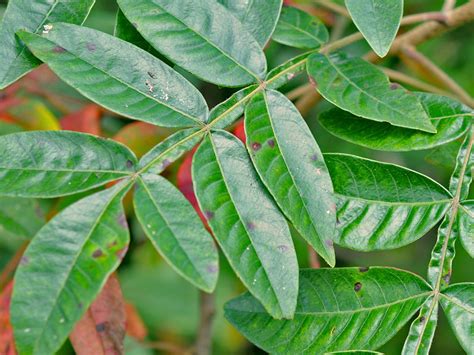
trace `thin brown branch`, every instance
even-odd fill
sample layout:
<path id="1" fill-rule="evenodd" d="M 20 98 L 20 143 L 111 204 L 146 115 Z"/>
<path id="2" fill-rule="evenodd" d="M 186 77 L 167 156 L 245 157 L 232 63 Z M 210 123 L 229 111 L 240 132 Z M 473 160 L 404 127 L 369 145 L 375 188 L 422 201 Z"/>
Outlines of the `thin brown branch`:
<path id="1" fill-rule="evenodd" d="M 448 19 L 448 15 L 444 12 L 425 12 L 427 13 L 422 13 L 405 16 L 401 21 L 401 25 L 408 25 L 421 22 L 434 21 L 440 22 L 442 23 L 446 23 Z"/>
<path id="2" fill-rule="evenodd" d="M 311 245 L 308 244 L 308 252 L 309 264 L 310 268 L 317 269 L 318 269 L 321 267 L 318 254 L 316 252 Z"/>
<path id="3" fill-rule="evenodd" d="M 288 92 L 286 95 L 288 98 L 288 99 L 292 101 L 299 98 L 300 97 L 305 95 L 308 93 L 313 91 L 314 89 L 313 85 L 310 83 L 303 85 L 296 88 Z"/>
<path id="4" fill-rule="evenodd" d="M 195 350 L 197 355 L 207 355 L 211 354 L 212 344 L 212 329 L 215 312 L 215 299 L 214 294 L 210 294 L 200 291 L 200 322 L 198 334 L 196 342 Z"/>
<path id="5" fill-rule="evenodd" d="M 356 32 L 350 35 L 349 35 L 331 43 L 326 44 L 325 46 L 321 47 L 320 52 L 320 53 L 327 54 L 331 52 L 346 46 L 355 42 L 359 40 L 363 39 L 363 35 L 359 32 Z"/>
<path id="6" fill-rule="evenodd" d="M 328 9 L 336 13 L 349 18 L 350 16 L 349 12 L 347 10 L 344 6 L 339 5 L 335 3 L 330 0 L 315 0 L 314 2 L 319 5 Z"/>
<path id="7" fill-rule="evenodd" d="M 442 11 L 445 12 L 445 13 L 450 11 L 453 10 L 456 4 L 456 0 L 445 0 L 444 4 L 443 5 Z"/>

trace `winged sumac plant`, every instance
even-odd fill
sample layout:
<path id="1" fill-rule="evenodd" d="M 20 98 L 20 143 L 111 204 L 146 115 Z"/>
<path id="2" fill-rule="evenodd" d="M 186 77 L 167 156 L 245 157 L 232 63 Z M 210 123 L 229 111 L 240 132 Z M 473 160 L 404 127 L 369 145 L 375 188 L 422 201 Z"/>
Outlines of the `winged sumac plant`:
<path id="1" fill-rule="evenodd" d="M 141 226 L 154 247 L 179 275 L 204 292 L 212 293 L 218 279 L 220 251 L 249 292 L 228 302 L 224 309 L 227 320 L 250 341 L 269 353 L 318 354 L 355 350 L 371 353 L 392 338 L 402 326 L 414 318 L 402 352 L 406 354 L 428 354 L 434 334 L 441 305 L 464 351 L 473 353 L 474 325 L 474 282 L 449 285 L 457 239 L 474 256 L 473 228 L 474 202 L 468 199 L 474 161 L 472 150 L 474 137 L 472 99 L 455 90 L 450 97 L 428 92 L 412 92 L 388 80 L 392 73 L 369 62 L 378 62 L 373 52 L 362 58 L 343 48 L 364 37 L 378 56 L 417 54 L 414 45 L 466 22 L 467 13 L 474 14 L 473 1 L 454 10 L 448 4 L 441 13 L 403 17 L 403 0 L 349 0 L 329 5 L 343 16 L 350 16 L 359 31 L 337 40 L 314 14 L 295 7 L 282 7 L 282 0 L 119 0 L 115 37 L 82 25 L 95 1 L 91 0 L 10 0 L 1 25 L 0 87 L 4 89 L 42 63 L 89 100 L 118 115 L 158 126 L 174 128 L 173 133 L 138 159 L 128 147 L 113 140 L 71 131 L 35 131 L 0 136 L 0 194 L 6 198 L 48 199 L 92 191 L 60 211 L 38 231 L 29 244 L 16 271 L 10 313 L 18 354 L 54 354 L 72 333 L 73 345 L 82 342 L 76 324 L 86 327 L 96 316 L 96 308 L 108 303 L 106 294 L 88 310 L 124 257 L 131 241 L 122 201 L 133 190 L 133 208 Z M 408 151 L 434 148 L 456 140 L 461 142 L 449 187 L 445 188 L 427 176 L 404 167 L 347 154 L 323 154 L 302 115 L 307 113 L 300 101 L 296 107 L 284 86 L 299 74 L 307 75 L 308 85 L 303 86 L 304 95 L 325 100 L 333 106 L 319 115 L 319 123 L 330 133 L 351 143 L 382 151 Z M 393 249 L 413 243 L 439 224 L 438 239 L 432 253 L 426 280 L 410 272 L 388 267 L 337 267 L 334 245 L 365 252 Z M 194 188 L 185 194 L 198 200 L 195 206 L 161 173 L 186 154 Z M 238 88 L 233 95 L 210 110 L 202 94 L 178 66 L 203 81 L 222 87 Z M 299 270 L 290 226 L 296 238 L 302 237 L 329 267 Z M 304 51 L 275 68 L 268 68 L 264 48 L 270 40 Z M 400 25 L 433 19 L 437 19 L 396 38 Z M 244 114 L 243 142 L 228 131 Z M 190 168 L 190 152 L 196 146 Z"/>

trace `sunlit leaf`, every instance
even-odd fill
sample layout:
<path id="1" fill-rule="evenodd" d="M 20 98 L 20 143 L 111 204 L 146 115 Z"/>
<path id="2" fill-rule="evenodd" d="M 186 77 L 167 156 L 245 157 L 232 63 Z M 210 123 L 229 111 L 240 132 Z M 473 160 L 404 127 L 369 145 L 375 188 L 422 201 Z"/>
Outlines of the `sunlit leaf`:
<path id="1" fill-rule="evenodd" d="M 245 337 L 262 349 L 273 354 L 322 354 L 328 351 L 333 351 L 363 348 L 368 349 L 376 349 L 393 337 L 397 332 L 413 315 L 430 294 L 431 290 L 424 280 L 413 274 L 396 269 L 373 267 L 369 268 L 308 269 L 300 271 L 300 288 L 296 312 L 293 320 L 275 320 L 268 315 L 258 301 L 248 294 L 243 295 L 227 303 L 225 307 L 225 316 Z"/>
<path id="2" fill-rule="evenodd" d="M 265 308 L 274 318 L 292 318 L 295 309 L 298 286 L 298 269 L 296 256 L 288 227 L 284 218 L 261 184 L 244 146 L 237 138 L 226 132 L 218 131 L 205 139 L 194 155 L 193 168 L 194 189 L 200 205 L 219 244 L 234 270 L 251 293 L 261 301 Z"/>
<path id="3" fill-rule="evenodd" d="M 474 200 L 469 200 L 463 202 L 458 212 L 458 221 L 459 225 L 458 227 L 460 239 L 465 249 L 473 259 L 474 257 Z"/>

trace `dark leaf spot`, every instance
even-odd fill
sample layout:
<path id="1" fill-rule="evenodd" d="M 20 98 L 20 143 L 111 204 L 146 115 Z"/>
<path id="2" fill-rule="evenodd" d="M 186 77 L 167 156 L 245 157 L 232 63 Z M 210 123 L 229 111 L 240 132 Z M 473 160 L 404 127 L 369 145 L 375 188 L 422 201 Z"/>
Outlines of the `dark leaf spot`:
<path id="1" fill-rule="evenodd" d="M 28 265 L 29 263 L 29 258 L 26 256 L 22 256 L 20 260 L 20 265 Z"/>
<path id="2" fill-rule="evenodd" d="M 247 222 L 246 227 L 247 225 L 248 230 L 254 230 L 255 228 L 255 224 L 252 222 Z"/>
<path id="3" fill-rule="evenodd" d="M 119 225 L 125 229 L 129 228 L 128 227 L 127 221 L 126 217 L 124 213 L 123 213 L 118 217 L 118 221 Z"/>
<path id="4" fill-rule="evenodd" d="M 214 216 L 214 212 L 210 211 L 205 211 L 205 213 L 204 213 L 207 220 L 211 220 Z"/>
<path id="5" fill-rule="evenodd" d="M 134 165 L 132 161 L 131 160 L 127 160 L 126 165 L 127 168 L 129 169 L 133 168 Z"/>
<path id="6" fill-rule="evenodd" d="M 100 333 L 100 332 L 104 332 L 105 331 L 107 326 L 106 323 L 98 323 L 100 324 L 96 324 L 96 331 Z"/>
<path id="7" fill-rule="evenodd" d="M 443 280 L 447 283 L 451 282 L 450 281 L 451 276 L 451 272 L 447 273 L 447 274 L 443 276 Z"/>
<path id="8" fill-rule="evenodd" d="M 162 168 L 165 169 L 170 165 L 171 165 L 171 161 L 167 159 L 164 159 L 161 165 L 162 165 Z"/>
<path id="9" fill-rule="evenodd" d="M 275 145 L 275 141 L 273 139 L 269 139 L 267 143 L 268 143 L 269 147 L 274 148 Z"/>
<path id="10" fill-rule="evenodd" d="M 426 319 L 424 316 L 421 316 L 420 319 L 420 323 L 424 323 Z"/>
<path id="11" fill-rule="evenodd" d="M 147 73 L 151 78 L 156 79 L 156 75 L 153 73 L 149 71 Z"/>
<path id="12" fill-rule="evenodd" d="M 217 265 L 210 265 L 207 267 L 207 271 L 210 273 L 215 273 L 219 270 L 218 269 Z"/>
<path id="13" fill-rule="evenodd" d="M 354 285 L 354 291 L 357 292 L 361 290 L 362 288 L 362 284 L 360 282 L 356 282 Z"/>
<path id="14" fill-rule="evenodd" d="M 252 148 L 255 152 L 256 151 L 260 150 L 261 146 L 261 144 L 257 142 L 255 142 L 252 144 Z"/>
<path id="15" fill-rule="evenodd" d="M 95 51 L 97 47 L 96 44 L 89 42 L 86 44 L 86 48 L 90 51 Z"/>
<path id="16" fill-rule="evenodd" d="M 114 241 L 110 243 L 109 243 L 107 247 L 110 248 L 112 248 L 117 245 L 117 241 L 116 240 Z"/>
<path id="17" fill-rule="evenodd" d="M 55 46 L 53 49 L 53 52 L 56 53 L 64 53 L 66 50 L 62 47 L 58 45 L 59 46 Z"/>
<path id="18" fill-rule="evenodd" d="M 361 267 L 360 266 L 359 271 L 363 273 L 368 271 L 369 269 L 369 267 Z"/>
<path id="19" fill-rule="evenodd" d="M 278 248 L 279 251 L 284 252 L 285 252 L 289 249 L 287 245 L 279 245 Z"/>
<path id="20" fill-rule="evenodd" d="M 397 83 L 391 83 L 390 85 L 390 89 L 393 90 L 399 89 L 401 86 Z"/>
<path id="21" fill-rule="evenodd" d="M 103 254 L 102 250 L 98 249 L 94 251 L 92 255 L 94 259 L 95 258 L 98 258 L 102 256 Z"/>
<path id="22" fill-rule="evenodd" d="M 318 155 L 317 154 L 313 154 L 310 158 L 313 162 L 318 160 Z"/>
<path id="23" fill-rule="evenodd" d="M 335 243 L 331 240 L 329 239 L 328 238 L 325 242 L 327 246 L 332 247 L 334 244 Z"/>

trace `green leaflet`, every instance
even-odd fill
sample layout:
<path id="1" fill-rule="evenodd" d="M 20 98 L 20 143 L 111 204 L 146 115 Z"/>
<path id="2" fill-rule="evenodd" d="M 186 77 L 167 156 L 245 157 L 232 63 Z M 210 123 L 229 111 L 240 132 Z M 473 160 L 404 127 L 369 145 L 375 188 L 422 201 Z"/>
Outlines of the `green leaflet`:
<path id="1" fill-rule="evenodd" d="M 107 108 L 124 116 L 158 125 L 172 127 L 181 127 L 201 125 L 207 119 L 208 111 L 207 105 L 200 92 L 183 77 L 164 63 L 150 54 L 135 46 L 110 35 L 84 27 L 61 23 L 55 23 L 49 32 L 40 36 L 21 31 L 19 35 L 33 53 L 48 65 L 59 77 L 90 99 Z"/>
<path id="2" fill-rule="evenodd" d="M 460 207 L 458 214 L 458 221 L 459 225 L 458 227 L 460 239 L 465 249 L 473 259 L 474 257 L 474 200 L 468 200 L 464 201 Z"/>
<path id="3" fill-rule="evenodd" d="M 11 197 L 0 197 L 0 240 L 9 240 L 13 241 L 20 240 L 28 240 L 32 238 L 45 222 L 45 218 L 40 208 L 39 204 L 36 200 Z"/>
<path id="4" fill-rule="evenodd" d="M 324 354 L 327 355 L 342 355 L 346 354 L 357 355 L 369 355 L 374 354 L 379 355 L 383 355 L 383 353 L 375 351 L 363 350 L 348 350 L 346 351 L 339 351 L 327 353 Z"/>
<path id="5" fill-rule="evenodd" d="M 315 52 L 311 51 L 291 59 L 279 66 L 271 70 L 266 77 L 266 89 L 276 89 L 282 86 L 292 80 L 296 75 L 305 70 L 308 57 Z"/>
<path id="6" fill-rule="evenodd" d="M 449 189 L 453 195 L 457 194 L 459 188 L 459 198 L 461 202 L 469 196 L 469 190 L 472 180 L 474 165 L 474 155 L 473 151 L 474 137 L 474 124 L 471 124 L 470 129 L 461 146 L 456 159 L 456 165 L 450 180 Z"/>
<path id="7" fill-rule="evenodd" d="M 133 173 L 137 164 L 136 157 L 126 146 L 116 142 L 86 134 L 67 131 L 37 131 L 12 134 L 0 137 L 0 177 L 2 182 L 0 186 L 0 195 L 26 197 L 50 198 L 85 191 L 103 185 L 108 182 L 127 177 Z"/>
<path id="8" fill-rule="evenodd" d="M 153 174 L 160 174 L 172 163 L 179 159 L 183 155 L 194 147 L 202 138 L 204 134 L 201 130 L 192 128 L 190 129 L 181 130 L 171 135 L 157 145 L 141 158 L 139 165 L 139 170 L 144 170 Z"/>
<path id="9" fill-rule="evenodd" d="M 248 289 L 264 306 L 267 311 L 275 318 L 292 318 L 295 309 L 298 286 L 298 267 L 294 248 L 287 223 L 272 200 L 260 183 L 243 144 L 235 137 L 225 131 L 217 131 L 205 139 L 194 155 L 192 172 L 195 192 L 201 209 L 206 217 L 215 237 L 234 270 Z"/>
<path id="10" fill-rule="evenodd" d="M 431 179 L 414 171 L 398 166 L 349 155 L 341 154 L 325 154 L 324 156 L 331 176 L 336 194 L 337 208 L 337 235 L 334 241 L 338 244 L 352 249 L 364 251 L 391 249 L 406 245 L 422 237 L 442 218 L 449 208 L 452 198 L 447 190 Z"/>
<path id="11" fill-rule="evenodd" d="M 413 315 L 430 294 L 431 290 L 424 280 L 413 274 L 396 269 L 374 267 L 370 268 L 306 269 L 300 270 L 300 287 L 296 312 L 293 320 L 276 320 L 271 318 L 254 298 L 247 293 L 227 303 L 225 307 L 225 316 L 242 334 L 259 347 L 272 354 L 321 354 L 325 352 L 363 348 L 368 349 L 376 349 L 390 339 Z"/>
<path id="12" fill-rule="evenodd" d="M 37 0 L 33 1 L 29 0 L 10 0 L 6 11 L 4 15 L 0 29 L 0 89 L 3 89 L 42 63 L 36 58 L 25 48 L 24 44 L 15 37 L 15 33 L 19 30 L 26 30 L 36 33 L 40 33 L 44 30 L 43 26 L 53 22 L 63 21 L 76 24 L 82 24 L 87 17 L 96 0 Z"/>
<path id="13" fill-rule="evenodd" d="M 204 80 L 223 86 L 237 87 L 257 82 L 264 77 L 266 70 L 266 60 L 262 50 L 251 34 L 246 31 L 241 23 L 229 12 L 215 1 L 196 0 L 118 0 L 119 6 L 130 22 L 137 24 L 137 29 L 150 44 L 178 65 Z"/>
<path id="14" fill-rule="evenodd" d="M 428 355 L 434 336 L 438 320 L 438 301 L 434 296 L 430 296 L 426 301 L 421 308 L 419 314 L 412 323 L 401 353 L 403 355 Z"/>
<path id="15" fill-rule="evenodd" d="M 77 322 L 87 310 L 112 272 L 118 267 L 128 247 L 129 237 L 127 224 L 121 202 L 122 198 L 130 186 L 130 182 L 125 182 L 76 202 L 61 212 L 40 230 L 27 249 L 16 273 L 11 309 L 11 316 L 18 351 L 22 354 L 53 354 L 59 349 Z"/>
<path id="16" fill-rule="evenodd" d="M 293 47 L 305 49 L 314 49 L 318 48 L 328 41 L 329 37 L 328 31 L 322 22 L 317 18 L 301 10 L 294 7 L 284 7 L 282 10 L 279 21 L 272 38 L 276 42 Z"/>
<path id="17" fill-rule="evenodd" d="M 247 148 L 260 177 L 282 210 L 298 231 L 306 240 L 327 262 L 331 266 L 335 266 L 335 257 L 332 239 L 335 235 L 336 211 L 331 180 L 321 152 L 310 130 L 294 105 L 282 94 L 276 91 L 259 92 L 246 107 L 245 120 L 245 129 L 247 136 Z"/>
<path id="18" fill-rule="evenodd" d="M 22 127 L 18 125 L 13 123 L 9 123 L 2 121 L 0 121 L 0 136 L 3 135 L 14 133 L 17 133 L 23 131 Z"/>
<path id="19" fill-rule="evenodd" d="M 474 115 L 473 110 L 450 98 L 433 94 L 417 92 L 415 94 L 420 100 L 437 132 L 436 134 L 397 127 L 385 122 L 376 122 L 363 119 L 339 108 L 333 108 L 321 114 L 319 120 L 322 126 L 332 134 L 349 142 L 373 149 L 388 151 L 409 151 L 433 148 L 453 141 L 465 134 L 469 128 Z"/>
<path id="20" fill-rule="evenodd" d="M 137 188 L 134 197 L 134 205 L 137 216 L 145 232 L 153 244 L 167 261 L 178 273 L 196 286 L 207 292 L 212 292 L 216 285 L 218 274 L 218 254 L 211 235 L 207 232 L 198 216 L 193 208 L 180 191 L 164 178 L 158 175 L 144 174 L 139 177 Z"/>
<path id="21" fill-rule="evenodd" d="M 440 295 L 440 302 L 451 326 L 457 338 L 467 354 L 471 354 L 473 350 L 474 309 L 474 283 L 459 283 L 451 286 L 444 290 Z"/>
<path id="22" fill-rule="evenodd" d="M 436 131 L 418 98 L 397 84 L 391 85 L 385 74 L 373 65 L 359 58 L 348 58 L 340 53 L 335 53 L 328 56 L 316 53 L 309 57 L 307 66 L 308 74 L 314 79 L 316 88 L 323 97 L 335 105 L 357 116 L 380 122 L 388 122 L 392 125 L 406 128 L 410 128 L 435 133 Z"/>
<path id="23" fill-rule="evenodd" d="M 278 20 L 283 1 L 281 0 L 254 0 L 250 1 L 246 0 L 218 0 L 218 2 L 225 6 L 242 24 L 244 28 L 247 32 L 251 33 L 260 46 L 263 48 L 269 40 L 274 30 Z"/>
<path id="24" fill-rule="evenodd" d="M 403 13 L 403 0 L 345 0 L 346 6 L 356 26 L 365 37 L 369 44 L 379 57 L 383 57 L 387 54 L 394 39 L 398 31 Z"/>

